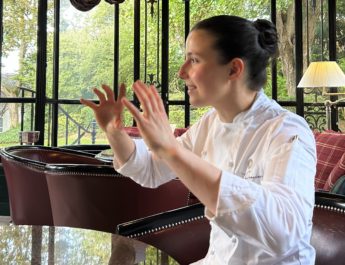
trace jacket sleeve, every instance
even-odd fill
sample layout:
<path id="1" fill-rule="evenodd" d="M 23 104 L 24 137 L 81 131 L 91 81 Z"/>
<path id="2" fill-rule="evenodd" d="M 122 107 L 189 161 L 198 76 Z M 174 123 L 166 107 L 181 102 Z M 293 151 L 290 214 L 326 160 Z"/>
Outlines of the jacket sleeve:
<path id="1" fill-rule="evenodd" d="M 142 139 L 134 139 L 135 145 L 135 150 L 129 159 L 124 165 L 120 167 L 117 164 L 115 158 L 113 164 L 115 169 L 121 174 L 125 176 L 129 177 L 142 186 L 147 187 L 153 188 L 163 184 L 177 177 L 178 177 L 163 161 L 152 155 L 145 143 Z M 194 125 L 189 128 L 182 136 L 177 138 L 178 142 L 185 148 L 189 150 L 193 150 L 193 134 L 199 129 L 200 125 L 200 121 Z"/>
<path id="2" fill-rule="evenodd" d="M 142 186 L 152 188 L 158 187 L 158 186 L 167 182 L 177 177 L 176 176 L 165 163 L 161 160 L 153 156 L 142 139 L 135 139 L 135 150 L 129 159 L 125 164 L 120 167 L 117 164 L 115 158 L 113 164 L 115 169 L 121 174 L 125 176 L 129 177 Z"/>

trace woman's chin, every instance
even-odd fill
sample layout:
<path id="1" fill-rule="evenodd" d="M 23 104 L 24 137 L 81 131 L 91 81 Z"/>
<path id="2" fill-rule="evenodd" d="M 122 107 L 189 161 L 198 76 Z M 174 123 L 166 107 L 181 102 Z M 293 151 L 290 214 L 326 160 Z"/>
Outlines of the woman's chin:
<path id="1" fill-rule="evenodd" d="M 198 100 L 191 98 L 189 99 L 190 105 L 192 105 L 194 107 L 203 107 L 207 106 L 204 101 Z"/>

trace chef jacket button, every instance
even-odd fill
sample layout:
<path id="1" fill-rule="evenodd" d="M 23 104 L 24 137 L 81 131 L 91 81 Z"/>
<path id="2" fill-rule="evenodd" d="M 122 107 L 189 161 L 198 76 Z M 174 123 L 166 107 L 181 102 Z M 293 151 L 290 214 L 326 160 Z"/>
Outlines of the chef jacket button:
<path id="1" fill-rule="evenodd" d="M 253 161 L 250 159 L 248 162 L 248 168 L 251 168 L 253 164 Z"/>

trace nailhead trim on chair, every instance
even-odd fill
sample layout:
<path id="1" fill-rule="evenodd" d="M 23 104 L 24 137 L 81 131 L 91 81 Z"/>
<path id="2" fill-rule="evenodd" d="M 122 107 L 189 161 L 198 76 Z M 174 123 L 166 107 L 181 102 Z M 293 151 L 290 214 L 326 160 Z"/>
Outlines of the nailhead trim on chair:
<path id="1" fill-rule="evenodd" d="M 165 229 L 170 228 L 183 224 L 188 223 L 199 220 L 200 220 L 206 217 L 204 215 L 200 215 L 202 216 L 199 216 L 191 218 L 167 225 L 166 225 L 152 229 L 139 233 L 128 236 L 130 238 L 135 238 L 154 233 Z M 345 214 L 345 210 L 337 207 L 321 205 L 316 205 L 313 207 L 317 208 L 334 211 L 339 212 L 343 214 Z"/>
<path id="2" fill-rule="evenodd" d="M 12 161 L 17 164 L 18 164 L 28 167 L 38 170 L 36 169 L 44 169 L 45 167 L 45 165 L 35 164 L 27 163 L 19 161 L 14 161 L 16 160 Z M 7 159 L 6 157 L 5 159 Z"/>
<path id="3" fill-rule="evenodd" d="M 54 174 L 57 175 L 71 174 L 72 175 L 84 175 L 100 177 L 102 176 L 121 177 L 126 177 L 120 174 L 103 174 L 95 173 L 93 174 L 81 172 L 67 171 L 62 171 L 56 172 L 55 170 Z M 47 165 L 42 165 L 36 164 L 26 163 L 19 161 L 12 161 L 17 164 L 18 164 L 31 168 L 35 170 L 44 170 L 46 166 Z"/>
<path id="4" fill-rule="evenodd" d="M 342 209 L 337 207 L 322 205 L 317 204 L 313 207 L 318 208 L 328 210 L 339 212 L 343 214 L 345 214 L 345 209 Z"/>
<path id="5" fill-rule="evenodd" d="M 135 238 L 151 234 L 162 230 L 174 227 L 180 225 L 190 223 L 194 221 L 200 220 L 206 217 L 203 215 L 200 216 L 198 216 L 177 222 L 162 226 L 152 229 L 139 233 L 127 236 L 129 237 L 127 238 Z"/>
<path id="6" fill-rule="evenodd" d="M 72 175 L 83 175 L 100 177 L 102 176 L 121 177 L 128 178 L 120 174 L 109 174 L 103 173 L 105 174 L 95 173 L 91 173 L 87 172 L 87 173 L 82 172 L 68 171 L 47 171 L 50 172 L 54 172 L 54 175 L 63 175 L 67 174 Z"/>
<path id="7" fill-rule="evenodd" d="M 191 198 L 191 193 L 189 190 L 187 200 L 187 204 L 188 206 Z"/>

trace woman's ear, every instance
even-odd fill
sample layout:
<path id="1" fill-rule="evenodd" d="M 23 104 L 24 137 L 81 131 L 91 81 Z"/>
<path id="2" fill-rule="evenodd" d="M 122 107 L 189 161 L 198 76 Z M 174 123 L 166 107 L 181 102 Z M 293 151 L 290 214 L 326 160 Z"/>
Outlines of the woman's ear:
<path id="1" fill-rule="evenodd" d="M 239 78 L 243 73 L 244 71 L 244 62 L 242 59 L 238 58 L 233 58 L 229 63 L 229 79 L 232 80 Z"/>

